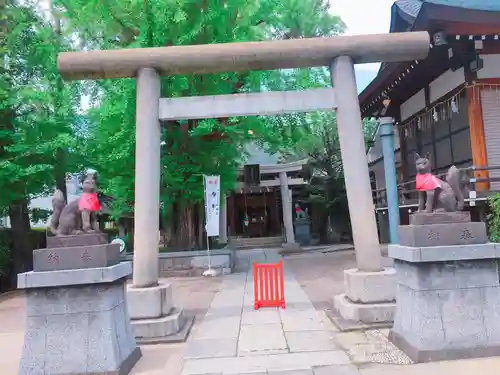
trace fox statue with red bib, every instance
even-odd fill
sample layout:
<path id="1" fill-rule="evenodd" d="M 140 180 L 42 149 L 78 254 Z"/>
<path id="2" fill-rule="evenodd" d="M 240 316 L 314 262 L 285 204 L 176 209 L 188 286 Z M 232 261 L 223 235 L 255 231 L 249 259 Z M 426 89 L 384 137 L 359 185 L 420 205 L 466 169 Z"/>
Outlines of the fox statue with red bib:
<path id="1" fill-rule="evenodd" d="M 88 173 L 83 183 L 83 192 L 81 197 L 77 200 L 66 204 L 62 191 L 56 190 L 52 199 L 53 211 L 50 228 L 52 233 L 57 236 L 70 235 L 85 233 L 99 232 L 97 217 L 97 213 L 102 209 L 97 194 L 97 177 L 95 173 Z"/>
<path id="2" fill-rule="evenodd" d="M 417 173 L 416 178 L 416 188 L 419 198 L 419 205 L 418 209 L 421 213 L 424 211 L 430 213 L 437 211 L 455 212 L 463 210 L 464 202 L 464 198 L 460 188 L 460 172 L 455 166 L 451 166 L 444 181 L 438 178 L 431 173 L 431 164 L 429 154 L 422 158 L 417 152 L 415 156 L 416 169 Z"/>

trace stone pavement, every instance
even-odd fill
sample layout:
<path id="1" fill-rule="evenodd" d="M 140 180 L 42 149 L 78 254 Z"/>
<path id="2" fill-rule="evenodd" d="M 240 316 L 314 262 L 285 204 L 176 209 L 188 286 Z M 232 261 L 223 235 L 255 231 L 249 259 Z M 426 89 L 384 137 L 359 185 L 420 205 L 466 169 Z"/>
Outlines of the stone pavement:
<path id="1" fill-rule="evenodd" d="M 24 339 L 25 321 L 25 298 L 21 292 L 8 295 L 0 295 L 0 375 L 17 375 Z M 201 320 L 218 290 L 222 278 L 186 277 L 176 277 L 161 280 L 172 283 L 173 297 L 175 304 L 184 308 L 187 314 L 195 316 L 196 320 Z M 183 355 L 186 344 L 176 344 L 147 345 L 142 347 L 143 356 L 133 369 L 130 375 L 179 375 L 181 371 L 183 362 Z"/>
<path id="2" fill-rule="evenodd" d="M 240 273 L 221 278 L 168 278 L 173 285 L 174 302 L 196 317 L 195 325 L 187 343 L 142 346 L 143 356 L 130 375 L 246 374 L 261 375 L 438 375 L 449 373 L 456 375 L 496 375 L 500 366 L 500 358 L 491 358 L 421 364 L 405 364 L 405 356 L 398 352 L 387 340 L 387 330 L 373 330 L 362 332 L 338 332 L 324 314 L 324 309 L 330 306 L 332 296 L 343 291 L 342 271 L 355 265 L 353 252 L 345 252 L 324 254 L 318 253 L 285 258 L 286 275 L 285 284 L 288 305 L 285 310 L 269 309 L 253 310 L 253 293 L 252 274 L 245 273 L 253 259 L 262 262 L 278 262 L 277 251 L 246 250 L 239 253 Z M 7 298 L 0 297 L 0 375 L 16 375 L 23 343 L 25 312 L 24 296 L 16 295 Z"/>
<path id="3" fill-rule="evenodd" d="M 357 369 L 350 364 L 350 360 L 346 353 L 339 347 L 334 338 L 335 329 L 326 318 L 317 312 L 307 296 L 290 272 L 285 270 L 286 309 L 266 308 L 258 310 L 253 309 L 254 296 L 252 266 L 248 272 L 230 275 L 225 278 L 204 319 L 192 332 L 188 342 L 182 375 L 223 374 L 245 374 L 249 373 L 266 374 L 313 374 L 317 375 L 330 374 L 358 374 Z M 270 262 L 276 262 L 279 256 L 271 251 L 244 252 L 249 257 L 246 261 L 247 267 L 254 260 Z"/>

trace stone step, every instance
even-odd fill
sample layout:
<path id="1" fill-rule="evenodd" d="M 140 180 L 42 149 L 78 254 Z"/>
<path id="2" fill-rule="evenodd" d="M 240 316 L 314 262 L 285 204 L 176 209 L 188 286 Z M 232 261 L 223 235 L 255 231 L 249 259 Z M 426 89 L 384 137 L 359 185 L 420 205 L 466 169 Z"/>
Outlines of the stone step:
<path id="1" fill-rule="evenodd" d="M 278 239 L 280 240 L 272 241 L 242 241 L 232 242 L 232 245 L 234 246 L 238 246 L 257 245 L 263 245 L 268 244 L 282 246 L 280 245 L 284 242 L 283 239 Z"/>
<path id="2" fill-rule="evenodd" d="M 254 248 L 277 247 L 281 247 L 284 241 L 281 236 L 276 236 L 274 237 L 270 237 L 248 238 L 231 238 L 230 241 L 231 246 L 238 249 L 247 248 Z"/>
<path id="3" fill-rule="evenodd" d="M 284 239 L 280 236 L 275 236 L 271 237 L 266 237 L 246 238 L 232 238 L 229 240 L 233 243 L 273 243 L 280 242 L 280 244 L 283 240 Z"/>

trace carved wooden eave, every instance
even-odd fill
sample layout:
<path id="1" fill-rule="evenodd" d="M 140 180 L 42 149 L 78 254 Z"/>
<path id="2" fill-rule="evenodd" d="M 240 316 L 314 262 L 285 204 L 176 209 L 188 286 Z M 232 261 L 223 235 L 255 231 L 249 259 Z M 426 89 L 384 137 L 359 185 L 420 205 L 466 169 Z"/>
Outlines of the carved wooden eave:
<path id="1" fill-rule="evenodd" d="M 426 31 L 433 35 L 440 31 L 444 31 L 446 37 L 447 45 L 441 46 L 434 46 L 426 59 L 400 63 L 386 63 L 382 64 L 377 76 L 363 91 L 359 96 L 361 110 L 364 117 L 378 116 L 383 106 L 382 102 L 386 97 L 392 100 L 391 104 L 386 115 L 397 117 L 397 110 L 400 104 L 416 93 L 421 87 L 423 83 L 430 82 L 448 69 L 448 49 L 452 48 L 455 52 L 459 52 L 474 49 L 474 41 L 481 41 L 486 49 L 497 48 L 500 31 L 500 2 L 495 6 L 484 3 L 482 10 L 480 3 L 468 5 L 467 1 L 461 3 L 465 7 L 457 6 L 448 6 L 417 0 L 396 1 L 392 8 L 390 32 L 395 33 L 406 31 Z"/>

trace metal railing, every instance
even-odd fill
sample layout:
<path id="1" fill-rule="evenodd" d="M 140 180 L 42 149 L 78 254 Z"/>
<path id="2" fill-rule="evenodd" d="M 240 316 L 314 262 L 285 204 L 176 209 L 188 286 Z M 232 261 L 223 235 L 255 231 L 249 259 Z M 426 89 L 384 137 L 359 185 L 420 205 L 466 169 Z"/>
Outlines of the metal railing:
<path id="1" fill-rule="evenodd" d="M 476 201 L 484 201 L 489 196 L 499 191 L 489 189 L 485 190 L 477 191 L 476 184 L 485 183 L 500 182 L 500 177 L 484 177 L 478 178 L 474 176 L 474 172 L 500 170 L 500 166 L 492 166 L 478 167 L 473 166 L 459 169 L 461 177 L 460 181 L 466 202 L 469 202 L 469 206 L 474 206 Z M 415 184 L 415 180 L 411 180 L 398 184 L 399 203 L 400 207 L 411 207 L 418 206 L 418 193 Z M 387 193 L 386 188 L 372 190 L 372 194 L 375 206 L 377 210 L 383 209 L 387 209 Z M 442 179 L 446 177 L 447 172 L 435 175 Z"/>

